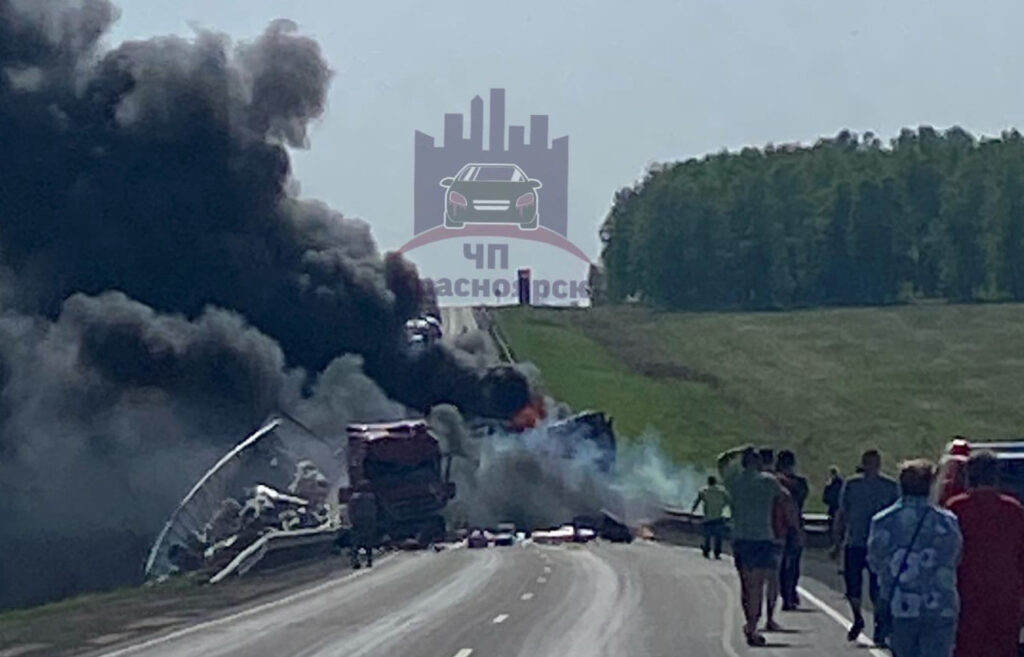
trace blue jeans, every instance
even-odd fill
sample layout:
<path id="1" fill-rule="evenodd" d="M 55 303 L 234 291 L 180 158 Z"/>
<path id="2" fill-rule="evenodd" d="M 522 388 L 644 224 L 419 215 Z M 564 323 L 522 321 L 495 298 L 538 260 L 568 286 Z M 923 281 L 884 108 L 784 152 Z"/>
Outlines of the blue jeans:
<path id="1" fill-rule="evenodd" d="M 892 631 L 889 642 L 894 657 L 952 657 L 956 637 L 956 620 L 949 618 L 894 618 Z"/>

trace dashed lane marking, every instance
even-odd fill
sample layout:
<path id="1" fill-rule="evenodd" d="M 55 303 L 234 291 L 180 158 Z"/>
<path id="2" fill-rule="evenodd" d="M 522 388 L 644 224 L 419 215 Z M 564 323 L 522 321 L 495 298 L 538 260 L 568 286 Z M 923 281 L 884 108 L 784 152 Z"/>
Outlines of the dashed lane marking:
<path id="1" fill-rule="evenodd" d="M 548 580 L 544 577 L 542 576 L 537 578 L 537 583 L 542 584 L 546 583 L 547 581 Z"/>
<path id="2" fill-rule="evenodd" d="M 533 598 L 534 594 L 531 592 L 522 593 L 521 600 L 527 601 Z"/>
<path id="3" fill-rule="evenodd" d="M 551 572 L 551 567 L 549 566 L 545 566 L 543 570 L 544 570 L 544 573 L 550 574 Z"/>
<path id="4" fill-rule="evenodd" d="M 827 615 L 844 629 L 848 629 L 852 622 L 846 618 L 839 612 L 803 587 L 797 587 L 798 593 L 820 609 Z M 888 657 L 888 653 L 879 648 L 875 648 L 873 643 L 862 634 L 858 636 L 858 643 L 863 646 L 868 648 L 872 657 Z"/>
<path id="5" fill-rule="evenodd" d="M 492 621 L 493 624 L 500 624 L 504 622 L 509 616 L 508 614 L 499 614 L 499 615 L 495 617 Z"/>
<path id="6" fill-rule="evenodd" d="M 455 653 L 454 657 L 469 657 L 473 652 L 473 650 L 468 648 L 464 648 Z"/>

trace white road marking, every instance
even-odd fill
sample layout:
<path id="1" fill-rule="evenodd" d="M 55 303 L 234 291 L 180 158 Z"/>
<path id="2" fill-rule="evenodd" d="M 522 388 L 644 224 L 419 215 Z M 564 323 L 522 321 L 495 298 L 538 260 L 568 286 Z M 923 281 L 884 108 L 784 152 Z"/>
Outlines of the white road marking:
<path id="1" fill-rule="evenodd" d="M 721 645 L 724 653 L 730 657 L 741 657 L 733 646 L 732 639 L 735 632 L 735 618 L 737 614 L 737 609 L 739 605 L 732 587 L 718 577 L 714 577 L 714 580 L 720 584 L 725 594 L 726 602 L 724 606 L 723 619 L 723 630 L 720 635 Z"/>
<path id="2" fill-rule="evenodd" d="M 508 614 L 499 614 L 499 615 L 495 617 L 492 621 L 493 624 L 499 624 L 504 622 L 509 616 Z"/>
<path id="3" fill-rule="evenodd" d="M 375 571 L 371 569 L 363 569 L 352 572 L 345 576 L 330 580 L 309 588 L 298 591 L 290 595 L 280 598 L 225 616 L 186 627 L 152 639 L 103 654 L 103 657 L 117 657 L 138 652 L 188 635 L 206 629 L 232 623 L 241 619 L 258 614 L 271 609 L 288 605 L 298 600 L 315 594 L 356 578 L 365 576 Z M 379 556 L 377 563 L 384 563 L 395 557 L 395 553 Z"/>
<path id="4" fill-rule="evenodd" d="M 541 576 L 537 578 L 537 583 L 542 584 L 546 583 L 547 581 L 547 579 L 546 578 Z"/>
<path id="5" fill-rule="evenodd" d="M 473 650 L 468 648 L 464 648 L 455 653 L 454 657 L 469 657 L 473 652 Z"/>
<path id="6" fill-rule="evenodd" d="M 550 574 L 551 572 L 551 567 L 549 566 L 545 566 L 544 569 L 543 569 L 545 573 Z"/>
<path id="7" fill-rule="evenodd" d="M 797 587 L 798 593 L 820 609 L 844 629 L 848 629 L 852 622 L 825 602 L 807 590 L 803 587 Z M 873 643 L 862 634 L 858 636 L 858 643 L 863 646 L 867 647 L 872 657 L 888 657 L 888 653 L 878 648 L 873 647 Z"/>
<path id="8" fill-rule="evenodd" d="M 724 630 L 721 635 L 723 650 L 731 657 L 740 657 L 732 646 L 730 637 L 734 629 L 734 610 L 738 604 L 733 588 L 720 579 L 716 578 L 723 586 L 727 596 L 727 602 L 724 619 Z M 803 587 L 798 586 L 797 590 L 800 595 L 816 606 L 844 629 L 848 629 L 852 622 L 835 609 Z M 858 638 L 858 644 L 868 649 L 868 653 L 873 657 L 890 657 L 889 653 L 880 648 L 875 648 L 873 643 L 862 634 Z"/>
<path id="9" fill-rule="evenodd" d="M 527 601 L 533 598 L 534 594 L 531 592 L 527 592 L 523 594 L 522 593 L 521 600 Z"/>

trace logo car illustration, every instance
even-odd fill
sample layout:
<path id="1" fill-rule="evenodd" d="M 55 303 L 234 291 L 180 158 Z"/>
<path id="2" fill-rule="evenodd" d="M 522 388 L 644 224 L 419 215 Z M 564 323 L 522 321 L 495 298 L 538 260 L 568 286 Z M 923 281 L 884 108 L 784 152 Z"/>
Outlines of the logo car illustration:
<path id="1" fill-rule="evenodd" d="M 493 164 L 471 163 L 463 166 L 455 176 L 441 179 L 440 185 L 446 188 L 445 199 L 444 225 L 448 228 L 461 228 L 468 223 L 492 223 L 515 224 L 524 229 L 535 229 L 539 226 L 538 199 L 537 191 L 542 185 L 541 181 L 529 178 L 516 164 Z"/>

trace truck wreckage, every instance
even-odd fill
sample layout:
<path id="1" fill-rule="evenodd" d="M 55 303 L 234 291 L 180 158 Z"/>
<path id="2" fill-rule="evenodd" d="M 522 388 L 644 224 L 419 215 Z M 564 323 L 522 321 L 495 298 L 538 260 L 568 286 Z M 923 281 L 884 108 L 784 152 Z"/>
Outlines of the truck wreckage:
<path id="1" fill-rule="evenodd" d="M 347 527 L 346 504 L 353 486 L 364 481 L 374 493 L 378 507 L 378 540 L 383 544 L 423 547 L 446 540 L 447 532 L 443 511 L 456 494 L 456 484 L 450 480 L 451 456 L 443 453 L 439 442 L 425 419 L 373 424 L 352 424 L 347 427 L 347 441 L 338 445 L 317 435 L 284 414 L 273 418 L 225 454 L 193 487 L 177 506 L 152 547 L 145 568 L 146 578 L 159 580 L 173 574 L 195 573 L 216 583 L 231 574 L 243 574 L 278 546 L 300 546 L 306 555 L 317 544 L 326 552 L 335 544 L 344 544 Z M 605 473 L 615 465 L 615 439 L 610 418 L 599 412 L 585 412 L 555 422 L 543 422 L 543 412 L 533 411 L 533 422 L 522 423 L 523 412 L 510 421 L 482 420 L 471 423 L 475 438 L 484 440 L 496 432 L 544 431 L 542 452 L 553 458 L 573 459 L 584 453 Z M 619 522 L 582 525 L 574 522 L 576 539 L 589 532 L 615 539 L 624 534 Z"/>
<path id="2" fill-rule="evenodd" d="M 290 417 L 274 417 L 230 450 L 196 482 L 172 513 L 150 550 L 145 566 L 146 579 L 162 579 L 172 574 L 188 572 L 215 573 L 228 566 L 249 547 L 270 535 L 301 531 L 307 534 L 312 530 L 330 538 L 339 528 L 338 515 L 327 505 L 332 482 L 340 474 L 332 446 Z"/>
<path id="3" fill-rule="evenodd" d="M 538 449 L 552 458 L 569 459 L 585 457 L 592 461 L 601 472 L 609 472 L 613 469 L 616 457 L 616 440 L 613 427 L 613 419 L 600 411 L 584 411 L 563 419 L 545 423 L 546 412 L 536 399 L 508 421 L 482 418 L 469 422 L 475 438 L 484 439 L 499 433 L 510 434 L 523 434 L 529 431 L 541 431 Z"/>
<path id="4" fill-rule="evenodd" d="M 443 509 L 456 494 L 456 486 L 450 479 L 451 455 L 442 455 L 439 443 L 425 420 L 412 420 L 404 422 L 348 425 L 348 485 L 338 489 L 338 500 L 343 504 L 348 501 L 353 486 L 365 481 L 376 497 L 378 538 L 381 542 L 413 540 L 422 545 L 442 541 L 446 533 Z"/>

